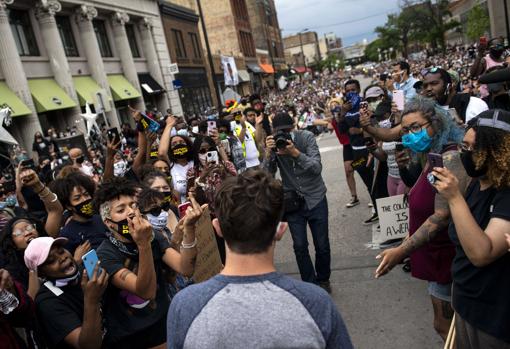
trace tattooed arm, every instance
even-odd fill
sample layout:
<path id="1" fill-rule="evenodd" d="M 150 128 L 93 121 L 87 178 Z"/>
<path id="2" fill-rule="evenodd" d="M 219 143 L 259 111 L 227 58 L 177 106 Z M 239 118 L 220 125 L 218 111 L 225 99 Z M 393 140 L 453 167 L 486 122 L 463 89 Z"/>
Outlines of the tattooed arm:
<path id="1" fill-rule="evenodd" d="M 407 256 L 428 243 L 447 227 L 450 222 L 450 214 L 448 202 L 441 195 L 436 195 L 435 200 L 435 209 L 433 214 L 418 228 L 416 232 L 407 239 L 398 247 L 384 251 L 376 257 L 382 260 L 376 271 L 376 277 L 384 275 L 392 269 L 395 265 L 399 263 Z M 469 179 L 462 165 L 458 151 L 449 151 L 443 154 L 443 165 L 447 168 L 459 178 L 460 185 L 464 194 Z"/>

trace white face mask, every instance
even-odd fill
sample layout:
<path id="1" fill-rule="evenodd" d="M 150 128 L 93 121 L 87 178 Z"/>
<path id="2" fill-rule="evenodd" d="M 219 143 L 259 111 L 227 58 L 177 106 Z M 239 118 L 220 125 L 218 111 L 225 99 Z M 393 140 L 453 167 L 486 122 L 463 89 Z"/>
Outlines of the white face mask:
<path id="1" fill-rule="evenodd" d="M 177 135 L 182 136 L 188 137 L 189 135 L 187 130 L 185 129 L 181 129 L 177 131 Z"/>
<path id="2" fill-rule="evenodd" d="M 160 214 L 157 216 L 155 216 L 149 213 L 147 214 L 146 215 L 152 227 L 157 230 L 162 230 L 167 226 L 168 218 L 168 212 L 163 210 L 162 210 Z"/>
<path id="3" fill-rule="evenodd" d="M 390 120 L 388 119 L 384 120 L 379 122 L 379 126 L 382 128 L 384 128 L 388 129 L 392 127 L 392 124 Z"/>

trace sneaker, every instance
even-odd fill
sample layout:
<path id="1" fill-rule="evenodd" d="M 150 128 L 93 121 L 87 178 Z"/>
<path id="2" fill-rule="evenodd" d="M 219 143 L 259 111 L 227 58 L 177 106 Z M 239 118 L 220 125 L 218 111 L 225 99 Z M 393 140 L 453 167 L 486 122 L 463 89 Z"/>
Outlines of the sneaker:
<path id="1" fill-rule="evenodd" d="M 332 291 L 329 279 L 328 281 L 327 281 L 322 281 L 318 283 L 319 287 L 323 288 L 329 295 L 330 293 L 331 295 Z"/>
<path id="2" fill-rule="evenodd" d="M 360 202 L 358 198 L 356 197 L 352 197 L 350 202 L 347 204 L 346 205 L 347 208 L 351 208 L 356 206 L 360 204 Z"/>
<path id="3" fill-rule="evenodd" d="M 373 203 L 371 202 L 369 202 L 368 205 L 369 208 L 373 208 Z"/>
<path id="4" fill-rule="evenodd" d="M 379 221 L 378 215 L 376 214 L 373 215 L 373 216 L 363 222 L 364 225 L 370 225 Z"/>

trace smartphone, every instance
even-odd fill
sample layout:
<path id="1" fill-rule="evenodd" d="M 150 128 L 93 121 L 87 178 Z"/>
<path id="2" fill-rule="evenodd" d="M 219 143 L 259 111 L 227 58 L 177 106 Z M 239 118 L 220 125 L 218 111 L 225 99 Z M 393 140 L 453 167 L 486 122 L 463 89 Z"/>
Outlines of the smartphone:
<path id="1" fill-rule="evenodd" d="M 215 120 L 210 120 L 208 121 L 207 122 L 207 133 L 210 137 L 211 134 L 211 131 L 217 128 L 217 125 Z"/>
<path id="2" fill-rule="evenodd" d="M 108 129 L 107 132 L 108 139 L 111 143 L 116 144 L 120 142 L 120 135 L 118 129 L 115 127 Z"/>
<path id="3" fill-rule="evenodd" d="M 368 109 L 368 102 L 364 101 L 363 100 L 360 104 L 360 109 L 364 109 L 364 110 Z"/>
<path id="4" fill-rule="evenodd" d="M 400 152 L 404 151 L 404 147 L 402 143 L 401 142 L 397 142 L 395 145 L 395 150 L 396 152 Z"/>
<path id="5" fill-rule="evenodd" d="M 436 167 L 444 167 L 443 164 L 443 159 L 441 154 L 433 153 L 428 153 L 427 155 L 429 166 L 430 164 L 430 170 L 431 170 Z"/>
<path id="6" fill-rule="evenodd" d="M 35 170 L 35 164 L 33 159 L 25 159 L 27 160 L 22 160 L 20 164 L 22 168 L 26 169 L 30 169 Z"/>
<path id="7" fill-rule="evenodd" d="M 224 139 L 226 140 L 221 140 L 221 142 L 224 148 L 226 153 L 229 154 L 230 154 L 231 150 L 230 149 L 230 144 L 228 139 Z"/>
<path id="8" fill-rule="evenodd" d="M 480 45 L 487 46 L 488 42 L 487 37 L 485 36 L 481 36 L 483 37 L 480 37 L 479 41 Z"/>
<path id="9" fill-rule="evenodd" d="M 192 206 L 191 202 L 186 202 L 184 203 L 179 205 L 178 208 L 179 215 L 181 219 L 184 217 L 185 217 L 187 209 Z"/>
<path id="10" fill-rule="evenodd" d="M 87 275 L 90 281 L 91 278 L 92 280 L 94 269 L 99 260 L 96 251 L 92 249 L 84 255 L 82 257 L 83 264 L 87 272 Z M 101 267 L 100 269 L 99 267 L 97 276 L 101 273 Z"/>
<path id="11" fill-rule="evenodd" d="M 188 177 L 187 184 L 187 191 L 189 192 L 190 189 L 194 187 L 195 187 L 195 177 L 193 176 L 189 178 Z"/>
<path id="12" fill-rule="evenodd" d="M 397 108 L 399 111 L 403 111 L 405 102 L 404 101 L 404 91 L 402 90 L 394 90 L 393 93 L 393 103 L 394 101 L 397 106 Z"/>
<path id="13" fill-rule="evenodd" d="M 217 151 L 209 151 L 208 153 L 207 151 L 206 159 L 207 163 L 214 164 L 219 164 L 219 160 L 218 153 Z"/>

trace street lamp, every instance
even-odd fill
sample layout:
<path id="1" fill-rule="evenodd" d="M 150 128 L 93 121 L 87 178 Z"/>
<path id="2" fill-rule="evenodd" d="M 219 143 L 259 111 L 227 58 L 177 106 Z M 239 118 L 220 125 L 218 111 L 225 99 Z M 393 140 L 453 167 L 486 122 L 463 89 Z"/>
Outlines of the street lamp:
<path id="1" fill-rule="evenodd" d="M 303 65 L 307 68 L 306 60 L 304 54 L 303 48 L 302 37 L 301 38 L 302 33 L 308 32 L 308 30 L 310 29 L 306 28 L 298 32 L 300 44 L 301 54 L 303 61 Z"/>

